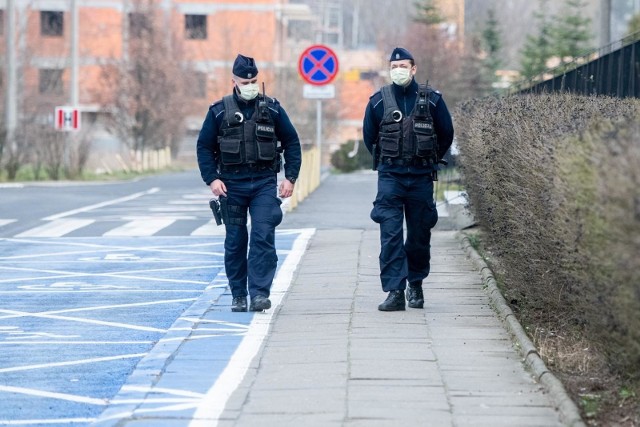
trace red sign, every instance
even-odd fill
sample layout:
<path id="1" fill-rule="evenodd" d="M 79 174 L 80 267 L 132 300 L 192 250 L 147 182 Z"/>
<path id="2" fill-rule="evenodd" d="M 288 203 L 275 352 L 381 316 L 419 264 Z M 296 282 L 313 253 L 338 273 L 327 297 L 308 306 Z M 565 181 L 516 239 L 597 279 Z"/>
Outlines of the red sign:
<path id="1" fill-rule="evenodd" d="M 75 131 L 80 130 L 80 112 L 78 108 L 64 106 L 60 106 L 55 108 L 55 129 L 65 131 Z"/>
<path id="2" fill-rule="evenodd" d="M 336 76 L 338 72 L 338 60 L 337 56 L 329 47 L 322 45 L 313 45 L 305 50 L 299 58 L 298 69 L 301 76 L 307 83 L 314 85 L 322 85 L 329 84 Z"/>

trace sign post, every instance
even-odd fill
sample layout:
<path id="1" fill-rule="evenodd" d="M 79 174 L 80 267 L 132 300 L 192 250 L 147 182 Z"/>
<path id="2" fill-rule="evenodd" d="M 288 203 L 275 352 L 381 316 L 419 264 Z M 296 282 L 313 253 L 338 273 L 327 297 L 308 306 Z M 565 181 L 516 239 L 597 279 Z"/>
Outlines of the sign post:
<path id="1" fill-rule="evenodd" d="M 304 85 L 303 96 L 309 99 L 316 99 L 316 119 L 317 123 L 316 138 L 320 168 L 322 164 L 321 152 L 322 130 L 322 99 L 329 99 L 335 97 L 335 86 L 330 84 L 338 74 L 338 59 L 336 54 L 329 47 L 322 45 L 314 45 L 307 48 L 300 56 L 298 64 L 299 75 L 309 84 Z"/>

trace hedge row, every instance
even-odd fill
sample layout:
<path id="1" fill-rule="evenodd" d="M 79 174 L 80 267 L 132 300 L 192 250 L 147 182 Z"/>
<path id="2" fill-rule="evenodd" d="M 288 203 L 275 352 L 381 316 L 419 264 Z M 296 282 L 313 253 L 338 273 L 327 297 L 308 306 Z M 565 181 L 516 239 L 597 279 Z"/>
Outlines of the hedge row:
<path id="1" fill-rule="evenodd" d="M 491 242 L 504 273 L 507 298 L 521 310 L 558 328 L 569 324 L 603 352 L 612 370 L 630 380 L 640 380 L 640 100 L 577 96 L 568 94 L 543 94 L 474 101 L 461 105 L 455 112 L 459 151 L 459 163 L 472 212 Z"/>

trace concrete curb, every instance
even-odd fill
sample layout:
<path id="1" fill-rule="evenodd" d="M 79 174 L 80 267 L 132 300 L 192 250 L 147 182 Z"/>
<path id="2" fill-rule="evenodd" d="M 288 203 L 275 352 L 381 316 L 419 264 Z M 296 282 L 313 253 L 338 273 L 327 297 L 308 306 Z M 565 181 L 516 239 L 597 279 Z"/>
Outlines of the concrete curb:
<path id="1" fill-rule="evenodd" d="M 485 286 L 491 302 L 499 317 L 506 323 L 508 331 L 513 335 L 519 347 L 525 363 L 534 374 L 537 380 L 545 386 L 560 413 L 561 421 L 571 427 L 587 427 L 580 415 L 579 410 L 565 389 L 563 385 L 545 365 L 537 350 L 502 295 L 493 276 L 492 272 L 483 259 L 472 246 L 468 236 L 460 232 L 455 235 L 465 252 L 480 271 Z"/>

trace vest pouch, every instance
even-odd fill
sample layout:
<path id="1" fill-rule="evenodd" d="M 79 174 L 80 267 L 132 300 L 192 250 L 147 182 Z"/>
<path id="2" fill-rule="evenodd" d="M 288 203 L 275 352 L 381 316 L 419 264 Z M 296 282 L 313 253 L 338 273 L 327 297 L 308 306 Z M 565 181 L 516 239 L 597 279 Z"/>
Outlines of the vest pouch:
<path id="1" fill-rule="evenodd" d="M 228 128 L 223 130 L 223 135 L 219 138 L 219 142 L 221 155 L 221 160 L 223 165 L 236 165 L 242 163 L 242 157 L 240 149 L 241 145 L 242 131 L 240 127 L 235 128 Z"/>
<path id="2" fill-rule="evenodd" d="M 379 135 L 379 139 L 380 153 L 382 157 L 396 157 L 400 156 L 400 147 L 402 136 L 402 127 L 400 123 L 391 123 L 382 126 Z"/>
<path id="3" fill-rule="evenodd" d="M 414 133 L 416 137 L 416 156 L 423 158 L 434 158 L 435 160 L 437 150 L 436 137 L 433 127 L 433 123 L 428 121 L 419 121 L 415 120 L 413 127 Z"/>
<path id="4" fill-rule="evenodd" d="M 274 125 L 261 123 L 256 123 L 256 132 L 257 154 L 257 159 L 263 161 L 271 161 L 275 159 L 276 155 L 276 142 Z"/>

